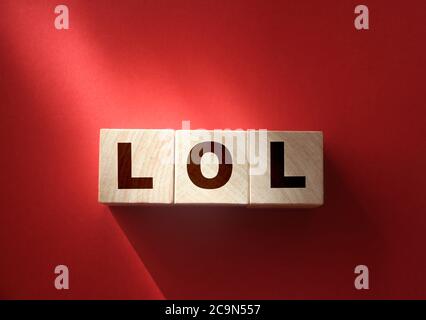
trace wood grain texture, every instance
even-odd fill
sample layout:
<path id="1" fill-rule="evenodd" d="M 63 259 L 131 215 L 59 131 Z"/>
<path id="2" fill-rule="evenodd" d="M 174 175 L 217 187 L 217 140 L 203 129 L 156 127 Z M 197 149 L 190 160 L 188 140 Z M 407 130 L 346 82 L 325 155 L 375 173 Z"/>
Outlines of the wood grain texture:
<path id="1" fill-rule="evenodd" d="M 99 202 L 107 204 L 169 204 L 173 203 L 174 167 L 174 130 L 155 130 L 133 129 L 100 129 L 99 182 Z M 118 184 L 118 143 L 131 143 L 131 176 L 136 178 L 139 177 L 152 177 L 152 189 L 119 189 Z"/>
<path id="2" fill-rule="evenodd" d="M 247 144 L 245 131 L 217 130 L 218 131 L 196 130 L 177 130 L 175 138 L 175 204 L 215 204 L 248 205 L 248 186 L 249 182 L 248 169 L 249 171 L 248 163 L 245 157 Z M 225 184 L 219 188 L 207 189 L 197 186 L 191 179 L 188 173 L 188 157 L 192 148 L 200 143 L 210 141 L 220 143 L 226 146 L 232 159 L 232 171 L 229 178 Z M 201 169 L 203 176 L 209 179 L 213 179 L 218 177 L 219 167 L 219 158 L 211 152 L 207 152 L 201 158 Z M 226 176 L 226 170 L 224 166 L 223 174 Z"/>
<path id="3" fill-rule="evenodd" d="M 248 133 L 249 146 L 248 144 L 249 151 L 259 156 L 257 163 L 250 161 L 250 206 L 269 206 L 292 207 L 312 207 L 321 206 L 324 202 L 323 179 L 323 137 L 322 132 L 301 132 L 267 131 L 267 151 L 266 156 L 259 154 L 259 131 Z M 306 188 L 271 188 L 271 142 L 284 142 L 284 170 L 285 176 L 305 176 Z M 267 170 L 260 174 L 253 174 L 253 169 L 262 167 L 263 165 Z"/>

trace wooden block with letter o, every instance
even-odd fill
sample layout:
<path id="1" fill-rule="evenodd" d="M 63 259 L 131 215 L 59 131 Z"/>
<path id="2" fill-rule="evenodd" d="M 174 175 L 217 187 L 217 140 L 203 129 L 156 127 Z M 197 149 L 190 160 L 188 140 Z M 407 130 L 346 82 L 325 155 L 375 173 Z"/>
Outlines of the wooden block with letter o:
<path id="1" fill-rule="evenodd" d="M 250 161 L 250 206 L 310 207 L 321 206 L 324 200 L 323 189 L 323 137 L 322 132 L 298 132 L 250 130 L 248 134 Z"/>
<path id="2" fill-rule="evenodd" d="M 175 204 L 217 204 L 248 205 L 249 168 L 246 156 L 246 131 L 220 130 L 209 131 L 205 130 L 177 130 L 175 138 Z"/>
<path id="3" fill-rule="evenodd" d="M 100 134 L 99 202 L 109 204 L 169 204 L 173 203 L 174 165 L 174 130 L 119 129 L 101 129 Z"/>

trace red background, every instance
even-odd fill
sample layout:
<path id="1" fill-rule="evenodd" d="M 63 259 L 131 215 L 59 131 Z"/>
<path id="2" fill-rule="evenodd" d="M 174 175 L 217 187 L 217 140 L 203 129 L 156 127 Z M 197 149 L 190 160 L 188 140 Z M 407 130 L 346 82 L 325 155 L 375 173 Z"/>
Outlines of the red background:
<path id="1" fill-rule="evenodd" d="M 64 1 L 70 8 L 70 30 L 57 31 L 54 27 L 56 1 L 0 1 L 1 158 L 0 269 L 0 298 L 142 298 L 426 298 L 425 215 L 425 114 L 424 110 L 425 40 L 425 1 L 365 1 L 370 10 L 370 31 L 356 31 L 353 24 L 356 1 L 184 1 Z M 315 210 L 254 210 L 243 208 L 162 207 L 108 207 L 97 203 L 99 128 L 180 128 L 182 120 L 191 120 L 191 128 L 263 128 L 279 130 L 323 130 L 325 145 L 325 205 Z M 70 291 L 58 291 L 53 287 L 55 265 L 66 264 L 70 270 Z M 354 267 L 365 263 L 370 269 L 370 291 L 357 291 L 354 287 Z"/>

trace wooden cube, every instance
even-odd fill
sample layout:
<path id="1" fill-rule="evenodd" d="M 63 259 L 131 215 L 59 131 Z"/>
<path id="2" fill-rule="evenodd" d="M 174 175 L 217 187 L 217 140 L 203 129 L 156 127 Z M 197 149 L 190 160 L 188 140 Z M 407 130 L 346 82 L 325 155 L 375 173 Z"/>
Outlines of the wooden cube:
<path id="1" fill-rule="evenodd" d="M 246 131 L 220 130 L 211 131 L 203 130 L 177 130 L 175 138 L 175 204 L 217 204 L 248 205 L 249 166 L 246 158 L 247 135 Z"/>
<path id="2" fill-rule="evenodd" d="M 263 131 L 248 131 L 248 146 L 250 158 L 250 206 L 310 207 L 321 206 L 324 200 L 323 191 L 323 137 L 322 132 L 309 132 Z"/>
<path id="3" fill-rule="evenodd" d="M 174 130 L 104 129 L 100 130 L 100 156 L 99 179 L 99 202 L 107 204 L 173 204 L 174 166 Z"/>

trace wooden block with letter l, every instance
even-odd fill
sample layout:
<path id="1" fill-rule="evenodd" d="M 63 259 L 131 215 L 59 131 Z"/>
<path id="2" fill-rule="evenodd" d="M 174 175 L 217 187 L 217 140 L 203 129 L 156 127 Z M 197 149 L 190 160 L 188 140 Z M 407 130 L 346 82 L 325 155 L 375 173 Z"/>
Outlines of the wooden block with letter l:
<path id="1" fill-rule="evenodd" d="M 177 130 L 175 137 L 175 204 L 215 204 L 248 205 L 248 189 L 249 181 L 248 172 L 249 168 L 246 156 L 247 136 L 246 131 L 230 130 Z"/>
<path id="2" fill-rule="evenodd" d="M 174 166 L 174 130 L 117 129 L 100 129 L 99 180 L 99 202 L 107 204 L 173 204 Z"/>
<path id="3" fill-rule="evenodd" d="M 323 137 L 322 132 L 275 131 L 257 130 L 259 131 L 249 130 L 248 135 L 248 142 L 250 169 L 250 206 L 311 207 L 321 206 L 324 202 L 323 179 Z"/>

